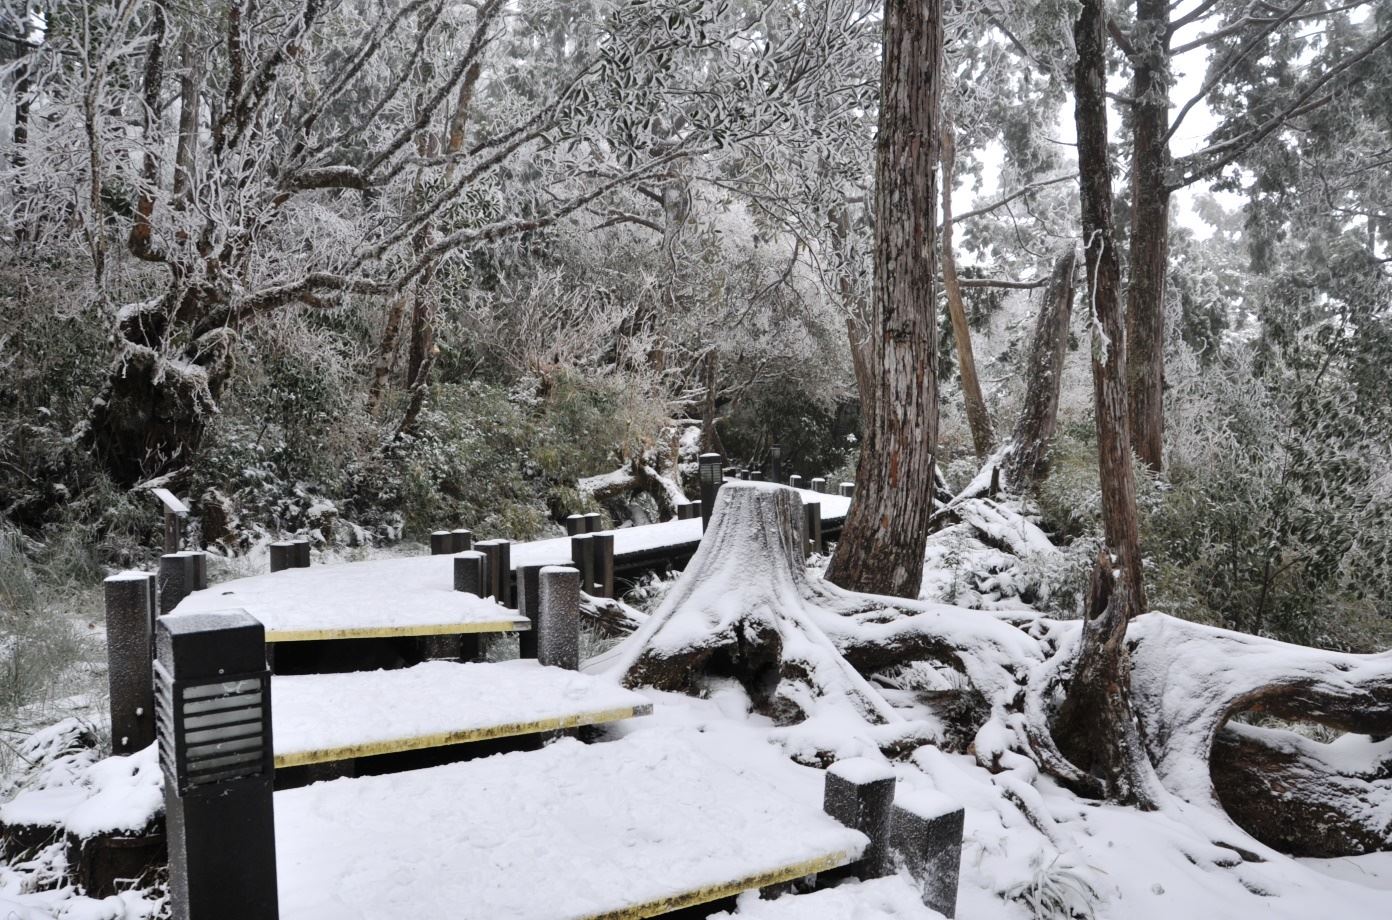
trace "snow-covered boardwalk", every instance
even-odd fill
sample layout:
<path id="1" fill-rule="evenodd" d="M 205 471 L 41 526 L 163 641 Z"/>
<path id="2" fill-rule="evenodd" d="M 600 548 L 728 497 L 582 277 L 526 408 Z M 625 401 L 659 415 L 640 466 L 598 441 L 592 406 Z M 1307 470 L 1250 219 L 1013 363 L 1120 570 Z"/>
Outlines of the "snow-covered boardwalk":
<path id="1" fill-rule="evenodd" d="M 321 783 L 275 794 L 276 838 L 281 920 L 375 920 L 410 917 L 467 920 L 579 920 L 583 918 L 641 918 L 849 864 L 863 855 L 869 839 L 823 813 L 816 788 L 778 784 L 762 772 L 730 763 L 696 739 L 661 733 L 640 733 L 619 741 L 589 746 L 568 739 L 541 749 L 404 773 Z"/>
<path id="2" fill-rule="evenodd" d="M 533 659 L 496 663 L 426 662 L 407 669 L 299 676 L 276 676 L 272 682 L 273 739 L 276 767 L 283 768 L 590 725 L 649 714 L 653 706 L 645 698 L 610 681 L 559 668 L 541 666 Z"/>
<path id="3" fill-rule="evenodd" d="M 295 569 L 227 581 L 190 594 L 174 609 L 176 613 L 207 613 L 241 608 L 265 625 L 267 643 L 352 638 L 439 635 L 529 630 L 529 620 L 489 599 L 454 590 L 449 557 L 410 557 Z"/>
<path id="4" fill-rule="evenodd" d="M 452 556 L 442 555 L 388 559 L 286 570 L 214 584 L 207 590 L 193 592 L 174 609 L 178 613 L 206 613 L 241 608 L 263 623 L 268 643 L 523 631 L 531 627 L 528 619 L 492 600 L 453 590 Z M 620 571 L 689 558 L 701 541 L 702 521 L 698 518 L 609 531 L 614 537 L 615 568 Z M 514 572 L 524 566 L 572 564 L 571 537 L 512 544 L 510 564 Z M 804 504 L 820 503 L 824 528 L 834 531 L 845 518 L 851 499 L 799 489 Z"/>
<path id="5" fill-rule="evenodd" d="M 695 518 L 607 531 L 614 536 L 615 569 L 620 571 L 644 565 L 655 559 L 693 553 L 702 536 L 702 520 Z M 570 537 L 553 539 L 513 545 L 510 559 L 514 569 L 527 565 L 568 565 L 572 561 Z M 824 530 L 837 531 L 849 510 L 850 498 L 807 490 L 797 490 L 804 504 L 820 504 Z"/>

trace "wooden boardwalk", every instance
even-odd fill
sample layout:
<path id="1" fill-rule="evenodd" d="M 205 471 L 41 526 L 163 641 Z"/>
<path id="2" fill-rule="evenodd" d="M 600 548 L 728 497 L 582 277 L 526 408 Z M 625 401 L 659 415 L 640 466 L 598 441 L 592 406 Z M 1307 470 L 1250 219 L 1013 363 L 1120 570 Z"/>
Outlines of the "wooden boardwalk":
<path id="1" fill-rule="evenodd" d="M 869 838 L 823 813 L 817 785 L 796 792 L 752 771 L 733 769 L 696 739 L 666 733 L 641 733 L 619 741 L 586 746 L 569 739 L 543 748 L 399 774 L 340 780 L 275 794 L 281 920 L 386 920 L 390 918 L 450 918 L 457 920 L 586 920 L 648 917 L 850 864 L 864 854 Z"/>
<path id="2" fill-rule="evenodd" d="M 278 676 L 272 679 L 273 739 L 277 769 L 580 727 L 650 714 L 653 706 L 642 696 L 605 680 L 554 667 L 543 667 L 532 659 L 497 663 L 426 662 L 410 668 L 320 675 Z"/>

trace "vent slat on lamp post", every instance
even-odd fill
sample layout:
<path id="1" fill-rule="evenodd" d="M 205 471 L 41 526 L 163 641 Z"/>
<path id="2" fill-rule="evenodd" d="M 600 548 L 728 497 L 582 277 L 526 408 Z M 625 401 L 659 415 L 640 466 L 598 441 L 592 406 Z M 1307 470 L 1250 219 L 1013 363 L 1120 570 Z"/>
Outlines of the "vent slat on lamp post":
<path id="1" fill-rule="evenodd" d="M 701 512 L 703 531 L 708 528 L 718 491 L 724 480 L 721 455 L 717 453 L 701 454 L 699 460 L 699 477 L 701 493 Z"/>
<path id="2" fill-rule="evenodd" d="M 161 616 L 156 632 L 155 704 L 161 766 L 164 773 L 172 916 L 177 920 L 278 920 L 278 906 L 273 805 L 273 760 L 270 674 L 265 662 L 265 638 L 263 625 L 241 609 L 216 613 Z"/>

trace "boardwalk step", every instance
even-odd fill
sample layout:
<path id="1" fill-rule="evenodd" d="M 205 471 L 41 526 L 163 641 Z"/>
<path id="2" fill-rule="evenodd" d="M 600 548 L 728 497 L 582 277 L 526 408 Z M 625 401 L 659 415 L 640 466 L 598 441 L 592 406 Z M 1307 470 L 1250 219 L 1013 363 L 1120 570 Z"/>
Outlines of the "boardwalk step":
<path id="1" fill-rule="evenodd" d="M 591 725 L 650 714 L 652 706 L 645 698 L 608 680 L 554 667 L 544 667 L 532 660 L 517 660 L 500 663 L 463 664 L 441 661 L 427 662 L 406 669 L 272 678 L 273 739 L 276 767 L 283 768 Z"/>
<path id="2" fill-rule="evenodd" d="M 267 643 L 341 639 L 377 638 L 519 631 L 531 628 L 527 619 L 489 599 L 453 590 L 451 563 L 440 557 L 413 557 L 296 569 L 227 581 L 187 596 L 174 611 L 178 613 L 208 613 L 241 607 L 265 625 Z"/>
<path id="3" fill-rule="evenodd" d="M 333 781 L 275 794 L 280 920 L 406 920 L 411 917 L 462 920 L 576 920 L 647 917 L 852 863 L 865 851 L 868 838 L 828 817 L 821 809 L 820 783 L 778 783 L 761 772 L 724 763 L 717 742 L 653 731 L 638 733 L 620 741 L 586 746 L 568 738 L 537 751 L 513 753 L 405 773 Z"/>

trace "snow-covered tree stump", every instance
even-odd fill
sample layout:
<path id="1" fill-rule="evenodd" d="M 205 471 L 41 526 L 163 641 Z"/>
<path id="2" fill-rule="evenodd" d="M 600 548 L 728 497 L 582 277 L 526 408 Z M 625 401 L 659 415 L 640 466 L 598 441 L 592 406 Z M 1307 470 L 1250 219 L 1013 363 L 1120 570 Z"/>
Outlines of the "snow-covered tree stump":
<path id="1" fill-rule="evenodd" d="M 710 525 L 695 556 L 645 626 L 612 652 L 610 659 L 627 684 L 691 693 L 702 691 L 711 677 L 735 678 L 744 686 L 757 710 L 784 724 L 803 720 L 831 697 L 846 701 L 867 722 L 880 725 L 898 719 L 883 698 L 844 659 L 813 615 L 821 600 L 805 573 L 802 549 L 804 541 L 802 504 L 795 490 L 771 484 L 730 481 L 720 491 Z"/>

